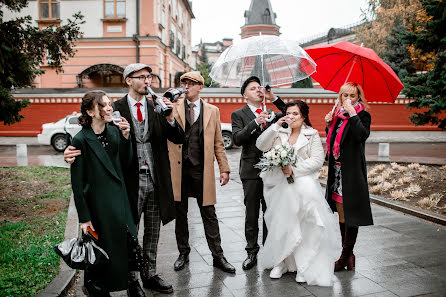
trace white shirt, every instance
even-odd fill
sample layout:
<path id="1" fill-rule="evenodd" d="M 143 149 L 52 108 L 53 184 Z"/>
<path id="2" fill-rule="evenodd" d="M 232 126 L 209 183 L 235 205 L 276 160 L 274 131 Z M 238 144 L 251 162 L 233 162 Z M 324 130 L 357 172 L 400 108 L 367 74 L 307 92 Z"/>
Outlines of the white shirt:
<path id="1" fill-rule="evenodd" d="M 194 108 L 194 117 L 193 122 L 195 122 L 198 118 L 200 114 L 200 103 L 201 99 L 200 99 L 193 102 L 192 102 L 188 100 L 186 100 L 189 107 L 190 103 L 193 103 L 194 105 L 193 110 Z"/>
<path id="2" fill-rule="evenodd" d="M 256 117 L 256 119 L 259 115 L 260 114 L 255 111 L 260 108 L 260 110 L 261 108 L 263 112 L 263 109 L 260 107 L 256 107 L 250 104 L 247 104 L 248 106 Z M 255 121 L 258 126 L 259 124 L 255 118 Z"/>
<path id="3" fill-rule="evenodd" d="M 143 99 L 147 99 L 145 97 L 145 95 L 142 100 L 138 101 L 133 98 L 128 94 L 127 96 L 128 98 L 129 106 L 131 107 L 131 111 L 130 109 L 132 116 L 136 119 L 138 119 L 137 114 L 137 109 L 138 109 L 136 104 L 139 103 L 141 103 L 140 109 L 141 111 L 143 120 L 145 120 L 146 114 L 146 107 L 147 101 Z"/>

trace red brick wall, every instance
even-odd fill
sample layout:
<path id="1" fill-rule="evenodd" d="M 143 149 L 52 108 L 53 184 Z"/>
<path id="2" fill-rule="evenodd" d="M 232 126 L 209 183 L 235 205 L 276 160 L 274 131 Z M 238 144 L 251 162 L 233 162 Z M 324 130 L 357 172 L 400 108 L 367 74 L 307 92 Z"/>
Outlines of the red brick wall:
<path id="1" fill-rule="evenodd" d="M 80 106 L 80 100 L 81 96 L 67 97 L 61 96 L 45 97 L 33 96 L 31 104 L 20 113 L 26 117 L 19 123 L 10 126 L 0 125 L 0 136 L 37 136 L 43 123 L 54 122 L 75 111 L 79 112 Z M 400 131 L 423 130 L 439 130 L 438 128 L 430 126 L 423 126 L 417 127 L 412 124 L 408 118 L 414 111 L 405 108 L 407 101 L 399 99 L 396 104 L 386 104 L 370 103 L 370 112 L 372 116 L 372 130 L 389 130 Z M 323 137 L 325 134 L 325 128 L 324 117 L 327 112 L 331 110 L 333 103 L 333 98 L 313 98 L 306 100 L 310 107 L 310 120 L 314 128 L 318 129 Z M 243 107 L 245 103 L 238 96 L 217 97 L 213 95 L 204 94 L 202 98 L 220 108 L 221 121 L 225 123 L 231 123 L 231 113 L 235 110 Z M 123 94 L 110 94 L 112 100 L 119 99 Z M 272 104 L 267 104 L 267 108 L 271 108 L 275 109 Z M 283 96 L 284 98 L 291 99 L 291 97 Z"/>

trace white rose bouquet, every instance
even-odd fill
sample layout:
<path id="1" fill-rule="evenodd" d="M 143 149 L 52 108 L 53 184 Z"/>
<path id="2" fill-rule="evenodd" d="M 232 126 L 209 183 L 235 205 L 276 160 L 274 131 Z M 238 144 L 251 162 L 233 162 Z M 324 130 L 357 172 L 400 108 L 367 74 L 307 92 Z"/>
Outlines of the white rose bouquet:
<path id="1" fill-rule="evenodd" d="M 261 161 L 255 165 L 255 168 L 261 169 L 261 171 L 267 171 L 275 169 L 275 168 L 289 166 L 287 165 L 294 166 L 297 161 L 297 157 L 294 152 L 294 148 L 288 145 L 277 145 L 270 150 L 270 151 L 263 153 L 263 157 L 259 160 Z M 294 183 L 294 178 L 291 176 L 287 176 L 287 180 L 289 184 Z"/>

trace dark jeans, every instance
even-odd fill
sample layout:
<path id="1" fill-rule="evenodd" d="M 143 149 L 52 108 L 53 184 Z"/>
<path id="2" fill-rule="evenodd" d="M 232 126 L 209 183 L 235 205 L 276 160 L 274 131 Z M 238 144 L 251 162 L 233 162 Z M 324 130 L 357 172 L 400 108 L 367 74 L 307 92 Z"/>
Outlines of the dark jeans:
<path id="1" fill-rule="evenodd" d="M 246 250 L 248 254 L 257 254 L 260 248 L 258 244 L 258 238 L 259 230 L 258 221 L 259 217 L 260 205 L 262 205 L 262 210 L 264 213 L 266 209 L 266 205 L 263 194 L 263 181 L 260 179 L 254 179 L 250 180 L 242 180 L 242 182 L 244 193 L 245 217 L 245 236 L 247 243 L 245 250 Z M 267 230 L 266 225 L 263 218 L 263 239 L 262 243 L 264 243 L 266 239 L 267 235 Z"/>

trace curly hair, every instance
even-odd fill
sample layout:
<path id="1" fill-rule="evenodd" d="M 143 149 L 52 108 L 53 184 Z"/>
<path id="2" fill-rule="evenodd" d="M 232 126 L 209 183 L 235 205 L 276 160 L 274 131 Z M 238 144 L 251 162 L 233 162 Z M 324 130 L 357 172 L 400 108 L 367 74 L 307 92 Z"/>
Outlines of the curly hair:
<path id="1" fill-rule="evenodd" d="M 102 120 L 104 117 L 103 107 L 105 106 L 102 99 L 107 94 L 103 91 L 99 90 L 94 90 L 88 92 L 83 96 L 80 110 L 81 114 L 79 118 L 79 122 L 83 127 L 87 127 L 91 125 L 92 121 L 92 117 L 86 112 L 89 110 L 93 110 L 97 104 Z"/>
<path id="2" fill-rule="evenodd" d="M 288 102 L 285 106 L 285 114 L 289 107 L 296 106 L 298 107 L 302 117 L 304 117 L 304 122 L 307 126 L 312 127 L 312 126 L 309 119 L 309 107 L 304 101 L 300 100 L 295 100 Z"/>

